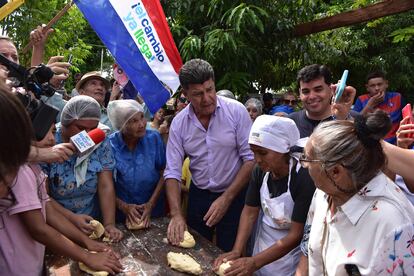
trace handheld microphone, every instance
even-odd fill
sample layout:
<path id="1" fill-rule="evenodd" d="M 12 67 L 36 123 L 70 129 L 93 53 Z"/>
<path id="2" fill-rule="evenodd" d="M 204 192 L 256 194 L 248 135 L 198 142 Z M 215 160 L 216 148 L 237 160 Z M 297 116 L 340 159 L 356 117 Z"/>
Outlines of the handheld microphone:
<path id="1" fill-rule="evenodd" d="M 96 128 L 88 132 L 85 131 L 85 130 L 71 137 L 70 140 L 72 143 L 76 148 L 80 154 L 82 154 L 94 147 L 96 145 L 100 143 L 104 140 L 106 135 L 104 131 L 98 128 Z"/>

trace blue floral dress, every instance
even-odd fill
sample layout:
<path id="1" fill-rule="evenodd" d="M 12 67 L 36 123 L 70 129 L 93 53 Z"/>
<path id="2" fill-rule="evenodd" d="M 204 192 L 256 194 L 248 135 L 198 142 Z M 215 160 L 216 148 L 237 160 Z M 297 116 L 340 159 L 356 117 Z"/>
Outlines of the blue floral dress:
<path id="1" fill-rule="evenodd" d="M 46 173 L 48 174 L 50 182 L 49 186 L 50 196 L 66 208 L 77 214 L 86 214 L 98 219 L 100 218 L 100 210 L 97 192 L 98 184 L 98 176 L 99 172 L 107 170 L 112 171 L 115 166 L 115 160 L 112 153 L 111 146 L 107 137 L 102 143 L 89 157 L 88 165 L 86 174 L 85 183 L 81 185 L 77 185 L 75 177 L 74 170 L 76 159 L 76 154 L 63 163 L 52 163 L 46 167 Z M 55 137 L 57 144 L 62 143 L 61 128 L 58 124 Z"/>

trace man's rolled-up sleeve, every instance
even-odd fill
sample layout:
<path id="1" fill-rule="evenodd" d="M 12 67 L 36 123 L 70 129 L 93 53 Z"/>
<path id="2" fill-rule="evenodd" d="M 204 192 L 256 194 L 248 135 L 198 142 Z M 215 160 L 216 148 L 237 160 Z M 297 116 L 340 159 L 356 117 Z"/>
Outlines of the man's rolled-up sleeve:
<path id="1" fill-rule="evenodd" d="M 236 129 L 237 145 L 239 154 L 243 161 L 244 162 L 254 160 L 254 156 L 252 152 L 248 143 L 249 136 L 252 123 L 251 119 L 247 111 L 245 109 L 239 111 L 239 118 L 238 123 Z"/>
<path id="2" fill-rule="evenodd" d="M 178 120 L 173 120 L 169 132 L 169 136 L 166 151 L 166 167 L 164 173 L 164 179 L 171 179 L 169 178 L 175 179 L 181 182 L 182 167 L 184 159 L 184 155 L 185 155 L 181 137 L 180 133 L 180 129 Z"/>

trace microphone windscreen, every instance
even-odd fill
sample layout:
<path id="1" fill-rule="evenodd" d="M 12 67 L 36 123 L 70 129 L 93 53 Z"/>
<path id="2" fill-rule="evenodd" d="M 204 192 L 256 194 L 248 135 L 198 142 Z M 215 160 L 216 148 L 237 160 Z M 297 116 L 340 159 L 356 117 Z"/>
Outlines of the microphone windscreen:
<path id="1" fill-rule="evenodd" d="M 104 140 L 106 135 L 104 131 L 99 128 L 96 128 L 88 132 L 88 136 L 92 139 L 95 144 L 99 144 L 100 143 Z"/>

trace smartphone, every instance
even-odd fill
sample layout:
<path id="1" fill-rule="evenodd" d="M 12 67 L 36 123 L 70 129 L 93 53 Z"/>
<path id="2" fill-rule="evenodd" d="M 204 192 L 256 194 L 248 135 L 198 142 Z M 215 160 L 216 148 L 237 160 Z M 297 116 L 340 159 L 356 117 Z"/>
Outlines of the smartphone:
<path id="1" fill-rule="evenodd" d="M 72 64 L 73 55 L 71 54 L 69 54 L 68 60 L 67 62 L 71 64 Z M 65 84 L 66 80 L 67 79 L 63 80 L 62 80 L 60 84 L 60 87 L 63 88 Z"/>
<path id="2" fill-rule="evenodd" d="M 402 115 L 403 119 L 407 117 L 409 117 L 410 118 L 407 124 L 413 124 L 413 118 L 411 105 L 409 102 L 402 110 Z M 413 138 L 414 136 L 414 134 L 412 133 L 405 135 L 409 138 Z"/>
<path id="3" fill-rule="evenodd" d="M 346 83 L 348 75 L 349 70 L 344 70 L 343 74 L 341 78 L 340 82 L 337 87 L 336 90 L 335 94 L 335 98 L 334 102 L 337 103 L 338 103 L 341 97 L 346 86 Z"/>

